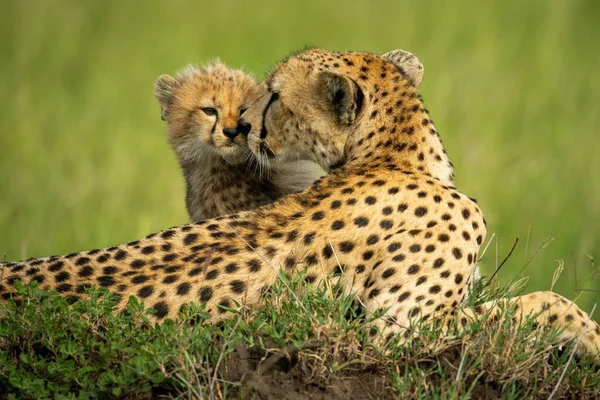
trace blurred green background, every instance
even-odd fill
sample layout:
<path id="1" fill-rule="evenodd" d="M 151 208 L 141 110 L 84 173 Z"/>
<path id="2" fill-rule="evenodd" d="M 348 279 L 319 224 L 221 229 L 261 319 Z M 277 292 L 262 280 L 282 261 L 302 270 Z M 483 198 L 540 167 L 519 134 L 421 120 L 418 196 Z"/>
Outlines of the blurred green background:
<path id="1" fill-rule="evenodd" d="M 587 290 L 576 301 L 588 311 L 600 297 L 600 279 L 590 279 L 600 261 L 600 167 L 598 138 L 600 123 L 600 2 L 571 0 L 485 1 L 252 1 L 132 1 L 2 0 L 0 4 L 0 253 L 10 260 L 90 249 L 129 241 L 154 231 L 186 222 L 183 181 L 176 160 L 168 146 L 152 90 L 158 74 L 175 72 L 189 62 L 205 62 L 217 57 L 233 67 L 243 66 L 260 78 L 287 53 L 310 44 L 336 50 L 362 50 L 380 53 L 401 47 L 418 55 L 427 70 L 420 90 L 456 167 L 457 188 L 478 199 L 488 219 L 489 236 L 496 234 L 482 262 L 483 274 L 490 276 L 518 236 L 519 244 L 499 275 L 503 283 L 515 277 L 549 235 L 556 238 L 526 266 L 523 275 L 531 277 L 526 290 L 549 289 L 559 259 L 566 267 L 554 290 L 574 299 L 578 287 Z"/>

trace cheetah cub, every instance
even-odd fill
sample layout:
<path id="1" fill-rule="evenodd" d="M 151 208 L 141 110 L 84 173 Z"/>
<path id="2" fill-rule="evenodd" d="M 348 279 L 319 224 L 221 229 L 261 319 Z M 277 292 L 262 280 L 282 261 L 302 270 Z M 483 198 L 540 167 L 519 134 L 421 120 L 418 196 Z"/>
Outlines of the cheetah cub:
<path id="1" fill-rule="evenodd" d="M 166 131 L 169 142 L 177 156 L 186 181 L 186 206 L 191 221 L 197 221 L 256 208 L 271 203 L 285 195 L 302 191 L 325 173 L 316 163 L 308 161 L 298 161 L 283 163 L 266 170 L 256 162 L 246 144 L 246 134 L 243 127 L 238 127 L 238 119 L 245 109 L 263 94 L 264 88 L 249 75 L 239 70 L 232 70 L 218 61 L 203 67 L 188 66 L 174 78 L 168 75 L 161 75 L 156 81 L 154 92 L 160 106 L 161 116 L 167 123 Z"/>

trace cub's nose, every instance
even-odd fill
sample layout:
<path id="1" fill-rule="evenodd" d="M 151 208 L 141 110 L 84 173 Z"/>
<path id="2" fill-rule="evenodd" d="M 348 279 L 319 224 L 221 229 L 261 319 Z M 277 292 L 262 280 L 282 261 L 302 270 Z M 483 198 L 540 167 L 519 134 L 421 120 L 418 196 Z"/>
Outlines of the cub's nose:
<path id="1" fill-rule="evenodd" d="M 222 130 L 225 136 L 231 139 L 234 139 L 238 134 L 239 133 L 237 128 L 226 128 Z"/>
<path id="2" fill-rule="evenodd" d="M 237 132 L 242 133 L 242 134 L 247 136 L 250 132 L 252 128 L 252 125 L 244 120 L 242 119 L 241 118 L 238 122 Z"/>

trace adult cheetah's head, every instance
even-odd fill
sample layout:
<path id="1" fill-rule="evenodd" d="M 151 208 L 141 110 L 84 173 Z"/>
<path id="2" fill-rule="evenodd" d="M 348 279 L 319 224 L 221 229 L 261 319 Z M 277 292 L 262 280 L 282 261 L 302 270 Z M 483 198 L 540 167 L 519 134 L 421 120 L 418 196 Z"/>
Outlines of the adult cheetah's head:
<path id="1" fill-rule="evenodd" d="M 242 112 L 258 99 L 264 90 L 264 86 L 258 85 L 252 77 L 238 70 L 232 70 L 218 62 L 202 67 L 188 66 L 174 78 L 167 75 L 161 75 L 156 81 L 154 92 L 160 106 L 162 119 L 167 121 L 167 135 L 170 143 L 180 159 L 193 161 L 209 152 L 219 156 L 232 165 L 246 161 L 247 152 L 246 135 L 238 131 L 238 119 Z"/>
<path id="2" fill-rule="evenodd" d="M 385 82 L 387 74 L 413 88 L 420 83 L 423 72 L 422 64 L 412 54 L 400 50 L 387 53 L 382 56 L 366 53 L 351 52 L 341 53 L 318 49 L 311 49 L 291 57 L 276 67 L 265 82 L 268 91 L 243 114 L 240 124 L 250 131 L 248 145 L 254 154 L 264 163 L 277 159 L 304 158 L 312 159 L 328 170 L 333 166 L 342 164 L 346 159 L 348 147 L 352 145 L 353 133 L 360 129 L 366 129 L 370 119 L 364 116 L 377 106 L 375 99 L 380 95 L 376 83 L 365 75 L 365 70 L 377 71 L 376 82 Z"/>

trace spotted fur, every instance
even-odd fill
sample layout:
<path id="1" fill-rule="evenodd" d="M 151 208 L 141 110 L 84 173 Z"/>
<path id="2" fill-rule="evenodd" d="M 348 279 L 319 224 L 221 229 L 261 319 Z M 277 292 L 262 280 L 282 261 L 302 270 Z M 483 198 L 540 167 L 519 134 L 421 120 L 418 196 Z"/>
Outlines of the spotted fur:
<path id="1" fill-rule="evenodd" d="M 357 296 L 367 312 L 381 311 L 386 315 L 375 323 L 385 338 L 406 332 L 417 320 L 456 318 L 477 318 L 486 311 L 498 313 L 499 307 L 492 302 L 471 310 L 462 308 L 475 268 L 478 251 L 486 233 L 484 216 L 475 201 L 454 188 L 452 168 L 439 137 L 416 90 L 410 69 L 394 63 L 395 57 L 352 52 L 338 53 L 314 48 L 296 55 L 276 67 L 267 80 L 267 90 L 245 113 L 242 122 L 251 126 L 247 145 L 264 164 L 279 158 L 309 157 L 330 173 L 301 193 L 285 197 L 270 205 L 254 210 L 162 231 L 137 241 L 110 248 L 3 265 L 6 269 L 0 292 L 4 298 L 11 296 L 14 280 L 38 280 L 44 289 L 54 289 L 62 293 L 83 293 L 90 285 L 100 285 L 123 296 L 117 307 L 122 308 L 128 295 L 137 296 L 156 309 L 155 319 L 174 318 L 182 305 L 191 301 L 205 302 L 213 322 L 225 317 L 236 302 L 250 307 L 257 306 L 261 290 L 274 283 L 278 273 L 305 269 L 308 282 L 317 282 L 331 273 L 346 284 L 347 290 Z M 600 327 L 573 303 L 547 291 L 515 298 L 521 317 L 534 314 L 539 326 L 563 326 L 562 339 L 579 341 L 578 350 L 597 356 L 600 349 Z"/>

